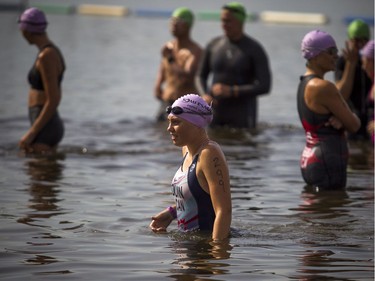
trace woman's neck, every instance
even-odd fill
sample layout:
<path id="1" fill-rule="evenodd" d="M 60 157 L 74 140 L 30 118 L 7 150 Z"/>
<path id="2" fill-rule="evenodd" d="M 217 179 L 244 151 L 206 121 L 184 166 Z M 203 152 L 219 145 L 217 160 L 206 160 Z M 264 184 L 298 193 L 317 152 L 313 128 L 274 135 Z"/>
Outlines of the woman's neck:
<path id="1" fill-rule="evenodd" d="M 38 49 L 41 50 L 47 45 L 51 44 L 51 42 L 47 36 L 45 35 L 38 35 L 38 37 L 36 37 L 34 42 Z"/>
<path id="2" fill-rule="evenodd" d="M 206 133 L 203 133 L 201 137 L 197 138 L 196 139 L 193 143 L 187 145 L 187 150 L 190 155 L 193 156 L 199 153 L 202 149 L 202 148 L 208 144 L 210 140 L 209 139 Z"/>
<path id="3" fill-rule="evenodd" d="M 310 67 L 308 64 L 306 70 L 305 74 L 306 76 L 309 75 L 315 75 L 322 79 L 324 79 L 324 77 L 325 71 L 324 71 L 321 69 L 314 67 Z"/>

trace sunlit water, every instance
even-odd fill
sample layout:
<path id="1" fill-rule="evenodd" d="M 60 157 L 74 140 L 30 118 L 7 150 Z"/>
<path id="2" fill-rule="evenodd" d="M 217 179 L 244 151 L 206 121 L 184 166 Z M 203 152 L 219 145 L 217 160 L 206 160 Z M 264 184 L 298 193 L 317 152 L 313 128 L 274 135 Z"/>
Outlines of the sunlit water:
<path id="1" fill-rule="evenodd" d="M 232 236 L 227 244 L 212 244 L 205 235 L 185 235 L 178 233 L 174 223 L 166 234 L 153 234 L 148 227 L 151 216 L 173 203 L 169 184 L 181 160 L 180 150 L 172 145 L 164 124 L 155 124 L 154 119 L 158 104 L 151 94 L 158 65 L 160 47 L 169 37 L 166 19 L 122 18 L 102 18 L 73 15 L 49 15 L 50 36 L 63 50 L 68 66 L 63 86 L 64 94 L 60 111 L 66 123 L 66 135 L 56 155 L 49 157 L 24 157 L 17 149 L 18 140 L 28 127 L 26 104 L 26 74 L 36 55 L 36 49 L 27 45 L 17 30 L 15 13 L 1 13 L 0 45 L 2 100 L 0 107 L 0 190 L 0 280 L 374 280 L 373 246 L 374 228 L 373 171 L 371 150 L 363 144 L 351 144 L 352 155 L 349 167 L 348 186 L 344 191 L 317 192 L 305 187 L 299 171 L 299 157 L 304 144 L 304 134 L 299 124 L 295 103 L 296 85 L 304 67 L 298 51 L 301 37 L 314 26 L 299 26 L 267 25 L 257 22 L 246 25 L 246 30 L 262 42 L 269 53 L 274 76 L 273 93 L 260 98 L 259 129 L 254 133 L 226 130 L 209 131 L 210 137 L 220 143 L 226 155 L 230 169 L 233 204 Z M 220 34 L 219 22 L 196 22 L 193 35 L 203 46 L 214 34 Z M 331 10 L 336 21 L 322 28 L 334 34 L 340 44 L 345 41 L 345 27 Z M 184 1 L 159 1 L 155 5 L 180 6 Z M 201 6 L 198 1 L 191 1 L 196 10 L 215 7 L 212 3 Z M 267 1 L 254 1 L 254 9 L 267 9 Z M 331 11 L 316 5 L 316 11 Z M 343 5 L 355 9 L 345 1 Z M 138 1 L 140 6 L 148 1 Z M 297 1 L 285 1 L 288 5 Z"/>

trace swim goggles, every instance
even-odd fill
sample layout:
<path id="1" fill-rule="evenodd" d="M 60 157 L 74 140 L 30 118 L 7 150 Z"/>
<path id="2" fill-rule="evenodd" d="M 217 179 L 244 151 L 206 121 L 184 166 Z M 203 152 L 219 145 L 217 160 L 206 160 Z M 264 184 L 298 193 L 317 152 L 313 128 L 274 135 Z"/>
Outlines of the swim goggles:
<path id="1" fill-rule="evenodd" d="M 212 115 L 212 111 L 211 110 L 208 112 L 200 112 L 188 111 L 184 110 L 180 107 L 179 106 L 171 107 L 173 106 L 168 106 L 166 109 L 166 113 L 169 114 L 171 113 L 175 115 L 179 115 L 185 113 L 189 114 L 204 115 Z"/>
<path id="2" fill-rule="evenodd" d="M 335 47 L 330 47 L 332 48 L 325 49 L 324 52 L 326 52 L 328 54 L 334 56 L 332 55 L 337 55 L 338 53 L 338 49 Z"/>

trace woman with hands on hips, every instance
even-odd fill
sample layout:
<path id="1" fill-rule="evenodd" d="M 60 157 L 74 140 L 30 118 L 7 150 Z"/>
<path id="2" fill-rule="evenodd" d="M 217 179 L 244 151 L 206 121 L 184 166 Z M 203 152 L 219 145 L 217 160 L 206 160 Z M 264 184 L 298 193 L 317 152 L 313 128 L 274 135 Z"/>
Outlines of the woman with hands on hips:
<path id="1" fill-rule="evenodd" d="M 178 98 L 171 106 L 167 107 L 169 125 L 167 129 L 171 136 L 173 144 L 182 148 L 183 160 L 174 177 L 171 184 L 175 205 L 169 207 L 152 217 L 150 228 L 155 232 L 164 232 L 173 220 L 177 218 L 178 228 L 182 232 L 197 231 L 207 231 L 212 232 L 212 240 L 219 241 L 229 237 L 232 211 L 228 166 L 223 152 L 218 144 L 209 139 L 205 129 L 212 120 L 212 109 L 199 95 L 189 94 Z"/>

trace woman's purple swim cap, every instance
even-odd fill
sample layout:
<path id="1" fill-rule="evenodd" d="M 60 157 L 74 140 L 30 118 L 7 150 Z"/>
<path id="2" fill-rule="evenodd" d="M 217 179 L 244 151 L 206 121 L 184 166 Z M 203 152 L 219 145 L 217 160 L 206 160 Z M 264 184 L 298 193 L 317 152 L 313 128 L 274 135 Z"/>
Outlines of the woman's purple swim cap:
<path id="1" fill-rule="evenodd" d="M 360 54 L 364 57 L 371 59 L 374 59 L 374 40 L 369 40 L 366 45 L 361 49 Z"/>
<path id="2" fill-rule="evenodd" d="M 213 118 L 212 109 L 206 102 L 203 98 L 196 94 L 188 94 L 181 97 L 175 101 L 172 105 L 172 109 L 176 107 L 180 107 L 184 112 L 180 114 L 176 114 L 172 111 L 170 114 L 177 117 L 181 118 L 201 128 L 203 128 L 210 124 Z"/>
<path id="3" fill-rule="evenodd" d="M 36 8 L 32 7 L 24 11 L 20 18 L 19 19 L 19 26 L 21 30 L 27 31 L 33 33 L 44 33 L 45 31 L 47 26 L 47 22 L 45 14 L 40 10 Z"/>
<path id="4" fill-rule="evenodd" d="M 323 31 L 317 30 L 313 30 L 305 35 L 302 41 L 301 46 L 302 56 L 306 59 L 310 59 L 318 55 L 325 50 L 332 47 L 336 47 L 336 45 L 335 41 L 331 35 Z"/>

